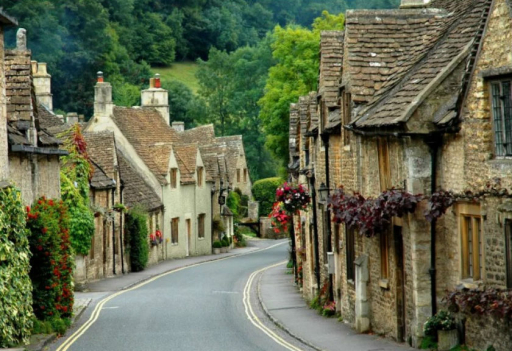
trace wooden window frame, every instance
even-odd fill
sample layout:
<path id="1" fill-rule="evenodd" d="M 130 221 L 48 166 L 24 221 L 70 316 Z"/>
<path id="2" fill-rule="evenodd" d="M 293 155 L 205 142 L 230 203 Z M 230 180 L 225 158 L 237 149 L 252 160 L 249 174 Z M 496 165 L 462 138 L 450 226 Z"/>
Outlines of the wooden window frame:
<path id="1" fill-rule="evenodd" d="M 171 243 L 174 244 L 178 244 L 179 242 L 179 217 L 176 217 L 171 219 Z"/>
<path id="2" fill-rule="evenodd" d="M 483 223 L 481 214 L 480 205 L 468 204 L 458 204 L 458 211 L 459 232 L 460 246 L 460 259 L 461 279 L 466 280 L 479 281 L 483 280 L 483 274 L 485 270 L 484 264 L 485 260 L 483 246 L 484 242 Z M 469 226 L 471 226 L 471 236 L 470 238 Z M 474 231 L 475 227 L 478 227 L 479 231 Z"/>
<path id="3" fill-rule="evenodd" d="M 355 282 L 355 263 L 356 255 L 355 238 L 355 234 L 356 234 L 354 229 L 349 229 L 345 228 L 345 235 L 346 263 L 346 267 L 347 281 Z"/>
<path id="4" fill-rule="evenodd" d="M 205 219 L 206 215 L 204 214 L 199 214 L 198 219 L 198 238 L 205 238 Z"/>
<path id="5" fill-rule="evenodd" d="M 389 148 L 389 144 L 387 138 L 379 138 L 377 142 L 378 153 L 379 171 L 379 175 L 380 185 L 381 191 L 385 191 L 391 188 L 391 172 L 390 165 Z"/>
<path id="6" fill-rule="evenodd" d="M 389 260 L 390 254 L 389 249 L 390 251 L 389 242 L 389 235 L 388 231 L 386 231 L 380 234 L 380 245 L 381 267 L 381 280 L 386 280 L 386 282 L 389 278 Z"/>
<path id="7" fill-rule="evenodd" d="M 512 77 L 505 77 L 500 79 L 496 79 L 489 82 L 489 90 L 490 108 L 492 117 L 493 139 L 493 145 L 495 157 L 499 159 L 502 158 L 512 158 Z M 508 94 L 504 91 L 506 83 L 508 86 Z"/>
<path id="8" fill-rule="evenodd" d="M 177 182 L 178 176 L 177 178 L 178 173 L 178 169 L 176 168 L 171 168 L 171 188 L 177 188 Z"/>

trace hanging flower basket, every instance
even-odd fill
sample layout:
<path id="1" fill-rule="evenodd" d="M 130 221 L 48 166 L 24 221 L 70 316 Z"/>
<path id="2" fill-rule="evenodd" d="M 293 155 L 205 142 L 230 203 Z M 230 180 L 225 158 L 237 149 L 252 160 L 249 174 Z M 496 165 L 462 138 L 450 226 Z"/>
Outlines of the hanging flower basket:
<path id="1" fill-rule="evenodd" d="M 157 246 L 158 244 L 158 242 L 155 234 L 150 234 L 150 242 L 151 246 Z"/>
<path id="2" fill-rule="evenodd" d="M 163 235 L 161 231 L 159 230 L 158 229 L 155 233 L 156 240 L 158 243 L 159 244 L 163 243 Z"/>
<path id="3" fill-rule="evenodd" d="M 302 185 L 295 185 L 284 183 L 283 186 L 276 189 L 276 201 L 283 203 L 284 210 L 291 214 L 295 213 L 300 210 L 306 210 L 311 201 L 311 198 L 306 188 Z"/>

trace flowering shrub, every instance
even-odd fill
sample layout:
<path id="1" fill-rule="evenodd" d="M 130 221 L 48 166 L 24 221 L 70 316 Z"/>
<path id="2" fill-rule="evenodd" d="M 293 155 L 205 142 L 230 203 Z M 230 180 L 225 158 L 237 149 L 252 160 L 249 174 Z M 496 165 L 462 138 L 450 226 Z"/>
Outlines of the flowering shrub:
<path id="1" fill-rule="evenodd" d="M 492 288 L 488 288 L 484 290 L 469 290 L 467 289 L 450 292 L 445 299 L 450 310 L 463 312 L 468 314 L 489 315 L 500 318 L 508 319 L 512 318 L 512 291 L 506 291 Z"/>
<path id="2" fill-rule="evenodd" d="M 19 343 L 27 343 L 30 335 L 33 315 L 32 306 L 32 284 L 29 277 L 30 265 L 30 252 L 28 238 L 28 232 L 26 228 L 26 215 L 22 204 L 20 192 L 12 187 L 0 189 L 0 348 L 7 348 Z"/>
<path id="3" fill-rule="evenodd" d="M 284 208 L 289 214 L 293 214 L 299 210 L 308 208 L 306 207 L 311 203 L 311 198 L 307 190 L 304 186 L 300 184 L 296 186 L 286 183 L 284 183 L 281 187 L 277 188 L 276 193 L 276 201 L 283 203 Z"/>
<path id="4" fill-rule="evenodd" d="M 60 317 L 67 318 L 71 317 L 74 299 L 73 294 L 73 254 L 70 241 L 68 216 L 66 207 L 62 201 L 47 199 L 42 197 L 31 208 L 27 208 L 27 226 L 30 231 L 29 239 L 32 256 L 30 263 L 32 267 L 30 274 L 33 284 L 33 307 L 36 317 L 42 320 Z"/>
<path id="5" fill-rule="evenodd" d="M 402 190 L 393 189 L 383 192 L 377 199 L 365 198 L 360 194 L 347 195 L 342 186 L 330 197 L 328 204 L 334 215 L 333 221 L 337 223 L 343 223 L 349 228 L 357 228 L 360 234 L 368 237 L 372 237 L 384 231 L 389 227 L 392 217 L 403 217 L 405 214 L 414 212 L 419 202 L 423 199 L 423 195 L 414 195 Z"/>
<path id="6" fill-rule="evenodd" d="M 330 317 L 335 315 L 336 313 L 336 302 L 334 301 L 330 301 L 323 305 L 322 315 L 326 317 Z"/>
<path id="7" fill-rule="evenodd" d="M 276 202 L 273 207 L 269 217 L 271 221 L 273 229 L 276 234 L 288 232 L 288 227 L 290 219 L 291 221 L 291 217 L 286 211 L 282 202 Z"/>
<path id="8" fill-rule="evenodd" d="M 426 336 L 430 336 L 436 339 L 438 330 L 445 331 L 452 330 L 456 328 L 455 320 L 453 316 L 449 312 L 445 311 L 440 311 L 435 315 L 431 317 L 425 322 L 424 327 L 424 332 Z"/>

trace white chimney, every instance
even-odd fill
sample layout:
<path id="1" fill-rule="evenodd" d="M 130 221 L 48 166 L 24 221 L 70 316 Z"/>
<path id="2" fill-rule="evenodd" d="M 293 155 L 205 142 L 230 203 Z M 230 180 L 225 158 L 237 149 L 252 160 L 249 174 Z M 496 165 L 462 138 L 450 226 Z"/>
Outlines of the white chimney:
<path id="1" fill-rule="evenodd" d="M 77 113 L 75 112 L 69 112 L 66 116 L 66 122 L 69 124 L 75 124 L 79 122 L 79 117 Z"/>
<path id="2" fill-rule="evenodd" d="M 175 121 L 177 122 L 172 122 L 172 127 L 175 131 L 180 132 L 186 131 L 185 130 L 185 123 L 180 121 Z"/>
<path id="3" fill-rule="evenodd" d="M 428 7 L 431 1 L 432 0 L 401 0 L 401 3 L 400 8 L 403 9 L 422 8 Z"/>
<path id="4" fill-rule="evenodd" d="M 110 117 L 113 113 L 113 109 L 114 105 L 112 101 L 112 87 L 110 83 L 104 82 L 103 72 L 99 71 L 98 73 L 97 83 L 95 86 L 94 111 L 94 118 L 101 118 Z"/>
<path id="5" fill-rule="evenodd" d="M 154 108 L 159 111 L 161 115 L 168 124 L 170 123 L 170 114 L 168 100 L 168 91 L 161 88 L 160 74 L 155 74 L 155 77 L 150 79 L 150 85 L 149 89 L 143 90 L 141 94 L 141 107 L 150 107 Z"/>
<path id="6" fill-rule="evenodd" d="M 47 73 L 47 63 L 39 63 L 36 61 L 31 61 L 33 82 L 37 101 L 38 102 L 45 106 L 48 110 L 53 111 L 53 96 L 51 92 L 51 75 Z"/>

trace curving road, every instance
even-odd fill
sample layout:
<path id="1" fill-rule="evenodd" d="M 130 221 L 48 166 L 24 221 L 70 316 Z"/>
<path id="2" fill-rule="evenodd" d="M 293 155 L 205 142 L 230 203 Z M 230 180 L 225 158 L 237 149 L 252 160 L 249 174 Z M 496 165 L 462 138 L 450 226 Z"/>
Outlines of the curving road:
<path id="1" fill-rule="evenodd" d="M 262 314 L 255 297 L 255 286 L 243 293 L 246 285 L 253 272 L 287 259 L 288 244 L 282 244 L 268 249 L 237 257 L 202 264 L 164 275 L 137 288 L 114 295 L 106 302 L 102 300 L 89 308 L 86 316 L 81 318 L 87 323 L 82 325 L 83 334 L 77 338 L 76 327 L 73 335 L 59 341 L 52 349 L 60 351 L 123 350 L 206 350 L 213 351 L 238 350 L 242 351 L 265 350 L 304 350 L 308 349 L 275 328 Z M 265 332 L 254 322 L 255 320 L 272 332 Z M 244 305 L 244 296 L 251 306 L 248 310 Z M 254 308 L 251 320 L 246 312 Z M 283 341 L 288 347 L 282 346 Z"/>

